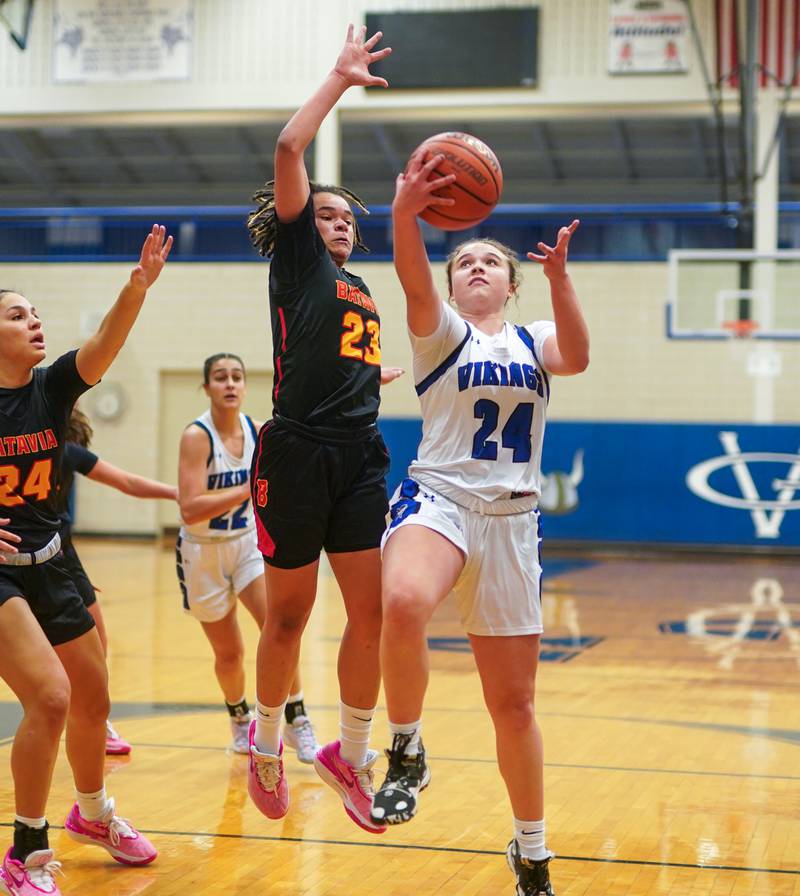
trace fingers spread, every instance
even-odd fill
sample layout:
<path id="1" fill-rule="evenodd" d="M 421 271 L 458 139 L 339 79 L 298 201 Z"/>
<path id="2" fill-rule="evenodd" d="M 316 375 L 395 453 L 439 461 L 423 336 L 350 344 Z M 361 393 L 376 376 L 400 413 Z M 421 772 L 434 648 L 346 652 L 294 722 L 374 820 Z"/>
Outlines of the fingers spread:
<path id="1" fill-rule="evenodd" d="M 379 42 L 383 35 L 381 31 L 378 31 L 368 40 L 364 44 L 364 49 L 368 51 Z M 366 28 L 364 26 L 364 33 L 366 32 Z"/>

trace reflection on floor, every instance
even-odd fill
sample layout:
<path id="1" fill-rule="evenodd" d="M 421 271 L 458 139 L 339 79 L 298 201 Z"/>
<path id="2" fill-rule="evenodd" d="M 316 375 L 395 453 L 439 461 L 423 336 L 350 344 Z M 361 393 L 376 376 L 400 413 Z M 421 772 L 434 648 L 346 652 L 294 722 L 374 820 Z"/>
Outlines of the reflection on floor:
<path id="1" fill-rule="evenodd" d="M 800 564 L 770 560 L 617 558 L 579 562 L 548 557 L 543 601 L 546 629 L 536 705 L 545 736 L 548 840 L 558 855 L 551 871 L 558 896 L 659 894 L 800 896 Z M 119 867 L 99 851 L 75 844 L 58 831 L 73 796 L 66 758 L 59 757 L 49 807 L 51 838 L 68 876 L 59 880 L 64 896 L 80 892 L 127 896 L 248 892 L 318 896 L 375 894 L 513 894 L 513 883 L 501 853 L 511 835 L 510 810 L 494 760 L 494 741 L 471 656 L 453 608 L 445 603 L 429 631 L 432 673 L 423 725 L 434 777 L 415 821 L 375 838 L 353 825 L 312 769 L 288 758 L 291 807 L 286 819 L 271 823 L 255 810 L 246 795 L 246 758 L 226 752 L 230 732 L 213 673 L 210 651 L 197 624 L 181 612 L 171 550 L 150 544 L 83 540 L 78 548 L 100 593 L 111 637 L 110 665 L 115 725 L 135 746 L 130 758 L 108 759 L 109 787 L 122 813 L 148 832 L 161 851 L 157 862 L 143 870 Z M 336 650 L 344 619 L 336 584 L 325 572 L 303 647 L 304 692 L 322 741 L 335 738 L 337 727 Z M 7 753 L 19 712 L 10 690 L 0 689 L 0 748 Z M 10 841 L 13 800 L 8 776 L 0 794 L 0 819 Z M 248 685 L 252 693 L 256 630 L 242 614 L 247 646 Z M 381 707 L 372 739 L 376 748 L 387 745 L 385 717 Z"/>

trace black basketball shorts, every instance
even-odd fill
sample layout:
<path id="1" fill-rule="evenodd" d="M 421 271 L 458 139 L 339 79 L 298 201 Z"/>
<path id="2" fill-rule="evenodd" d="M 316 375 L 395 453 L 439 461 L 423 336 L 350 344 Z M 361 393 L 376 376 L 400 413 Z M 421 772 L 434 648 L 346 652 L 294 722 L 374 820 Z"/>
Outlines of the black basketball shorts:
<path id="1" fill-rule="evenodd" d="M 94 621 L 67 569 L 60 553 L 45 563 L 28 566 L 14 566 L 0 565 L 0 606 L 14 596 L 25 599 L 51 645 L 56 646 L 76 639 L 94 627 Z"/>
<path id="2" fill-rule="evenodd" d="M 95 588 L 90 581 L 70 537 L 62 540 L 63 564 L 73 581 L 86 607 L 92 606 L 97 601 Z"/>
<path id="3" fill-rule="evenodd" d="M 323 548 L 328 554 L 360 551 L 379 547 L 388 509 L 386 478 L 389 462 L 388 453 L 380 433 L 375 428 L 367 439 L 342 444 L 319 441 L 291 430 L 283 422 L 271 420 L 262 428 L 251 472 L 251 487 L 260 549 L 267 565 L 289 569 L 301 567 L 317 560 Z"/>

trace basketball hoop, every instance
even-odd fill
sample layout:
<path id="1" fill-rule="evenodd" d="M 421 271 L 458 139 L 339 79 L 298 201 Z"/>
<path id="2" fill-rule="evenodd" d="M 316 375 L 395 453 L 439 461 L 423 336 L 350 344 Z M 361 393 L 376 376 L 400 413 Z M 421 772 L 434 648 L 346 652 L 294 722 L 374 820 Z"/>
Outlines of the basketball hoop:
<path id="1" fill-rule="evenodd" d="M 738 339 L 744 339 L 751 338 L 759 327 L 758 322 L 750 319 L 742 319 L 738 320 L 730 320 L 722 322 L 722 326 L 729 334 L 731 338 Z"/>

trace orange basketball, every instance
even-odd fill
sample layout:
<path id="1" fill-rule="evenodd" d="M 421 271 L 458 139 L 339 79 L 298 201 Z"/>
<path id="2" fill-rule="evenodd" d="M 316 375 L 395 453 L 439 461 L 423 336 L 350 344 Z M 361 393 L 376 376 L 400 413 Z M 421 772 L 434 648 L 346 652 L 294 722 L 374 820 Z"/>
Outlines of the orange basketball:
<path id="1" fill-rule="evenodd" d="M 427 159 L 432 154 L 443 154 L 444 160 L 433 170 L 436 176 L 456 175 L 456 180 L 436 194 L 455 199 L 455 204 L 451 206 L 430 206 L 419 215 L 423 220 L 440 229 L 448 231 L 462 230 L 478 224 L 490 214 L 499 200 L 503 186 L 503 178 L 500 164 L 493 151 L 482 141 L 468 134 L 457 132 L 445 132 L 427 138 L 418 149 L 428 151 Z"/>

